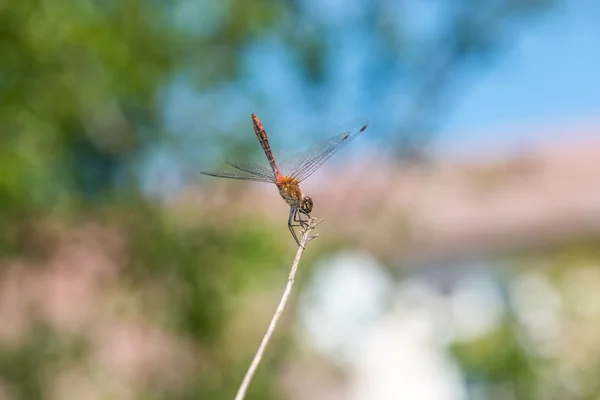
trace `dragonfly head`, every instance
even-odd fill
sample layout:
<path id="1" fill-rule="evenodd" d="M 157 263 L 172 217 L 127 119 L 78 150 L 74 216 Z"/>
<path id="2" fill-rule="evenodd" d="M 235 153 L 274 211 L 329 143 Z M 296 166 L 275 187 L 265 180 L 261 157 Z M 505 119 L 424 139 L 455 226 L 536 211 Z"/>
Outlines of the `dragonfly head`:
<path id="1" fill-rule="evenodd" d="M 310 214 L 313 208 L 313 202 L 311 198 L 307 196 L 304 196 L 301 202 L 300 207 L 306 214 Z"/>

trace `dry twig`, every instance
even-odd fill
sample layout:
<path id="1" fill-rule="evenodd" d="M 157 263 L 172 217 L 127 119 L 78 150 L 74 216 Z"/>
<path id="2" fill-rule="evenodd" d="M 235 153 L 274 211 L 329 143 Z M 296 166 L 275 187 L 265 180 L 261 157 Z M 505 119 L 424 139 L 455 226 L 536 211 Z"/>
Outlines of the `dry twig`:
<path id="1" fill-rule="evenodd" d="M 273 316 L 269 326 L 255 355 L 237 392 L 235 400 L 243 400 L 246 394 L 249 385 L 261 361 L 268 344 L 290 296 L 295 279 L 296 273 L 300 259 L 305 249 L 307 243 L 319 235 L 309 236 L 311 231 L 322 221 L 312 217 L 304 226 L 302 232 L 302 237 L 289 275 L 287 284 L 277 308 Z"/>

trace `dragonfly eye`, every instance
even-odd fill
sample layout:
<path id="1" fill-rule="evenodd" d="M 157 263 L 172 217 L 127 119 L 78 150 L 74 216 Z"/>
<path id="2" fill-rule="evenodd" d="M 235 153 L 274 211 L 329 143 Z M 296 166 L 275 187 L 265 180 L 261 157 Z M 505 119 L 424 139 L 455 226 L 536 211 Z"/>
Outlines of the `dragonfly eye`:
<path id="1" fill-rule="evenodd" d="M 302 201 L 301 207 L 303 211 L 307 213 L 309 215 L 313 208 L 313 202 L 311 198 L 307 196 L 305 196 Z"/>

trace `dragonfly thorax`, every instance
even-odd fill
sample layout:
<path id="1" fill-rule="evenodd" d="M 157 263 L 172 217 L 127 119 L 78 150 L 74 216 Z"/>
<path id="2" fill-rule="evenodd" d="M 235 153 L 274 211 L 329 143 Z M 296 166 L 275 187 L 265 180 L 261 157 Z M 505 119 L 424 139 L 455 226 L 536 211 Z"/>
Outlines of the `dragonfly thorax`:
<path id="1" fill-rule="evenodd" d="M 307 196 L 303 196 L 299 184 L 298 180 L 290 177 L 284 177 L 276 183 L 281 197 L 292 207 L 300 208 L 307 213 L 310 213 L 312 211 L 313 203 L 311 198 Z"/>

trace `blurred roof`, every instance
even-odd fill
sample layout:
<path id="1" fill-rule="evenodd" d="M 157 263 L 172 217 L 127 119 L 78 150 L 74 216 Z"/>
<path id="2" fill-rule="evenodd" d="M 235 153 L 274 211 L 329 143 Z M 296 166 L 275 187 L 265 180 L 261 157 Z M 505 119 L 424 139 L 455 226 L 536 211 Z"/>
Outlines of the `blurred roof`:
<path id="1" fill-rule="evenodd" d="M 419 167 L 402 165 L 388 159 L 353 160 L 350 169 L 344 172 L 327 167 L 301 185 L 304 191 L 315 200 L 314 216 L 326 218 L 318 229 L 325 240 L 334 239 L 359 247 L 388 259 L 413 261 L 460 260 L 488 254 L 526 250 L 561 242 L 595 236 L 600 233 L 600 139 L 589 139 L 550 144 L 507 155 L 478 155 L 478 159 L 468 161 L 446 160 Z M 287 206 L 269 185 L 244 185 L 245 192 L 230 199 L 220 189 L 236 183 L 223 180 L 211 188 L 209 205 L 263 213 L 273 222 L 281 224 L 283 233 L 287 214 Z"/>

